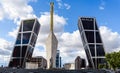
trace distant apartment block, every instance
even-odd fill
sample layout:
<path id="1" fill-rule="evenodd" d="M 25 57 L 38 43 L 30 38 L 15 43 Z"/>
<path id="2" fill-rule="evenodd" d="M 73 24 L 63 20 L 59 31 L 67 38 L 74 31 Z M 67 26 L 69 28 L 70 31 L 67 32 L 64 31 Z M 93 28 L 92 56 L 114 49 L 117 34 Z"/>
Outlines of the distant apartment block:
<path id="1" fill-rule="evenodd" d="M 105 58 L 105 52 L 102 40 L 100 34 L 97 24 L 97 23 L 95 18 L 85 17 L 80 17 L 78 21 L 78 26 L 80 33 L 83 45 L 85 50 L 89 65 L 90 68 L 95 68 L 93 69 L 98 68 L 98 65 L 101 64 L 105 64 L 106 63 Z"/>
<path id="2" fill-rule="evenodd" d="M 56 68 L 61 68 L 61 61 L 60 52 L 61 51 L 57 50 L 56 61 Z"/>
<path id="3" fill-rule="evenodd" d="M 16 41 L 14 45 L 14 48 L 10 59 L 9 66 L 10 67 L 17 67 L 24 68 L 25 67 L 25 63 L 31 59 L 32 55 L 36 42 L 40 27 L 40 25 L 37 19 L 29 19 L 25 20 L 22 20 L 21 23 L 18 33 Z"/>
<path id="4" fill-rule="evenodd" d="M 77 56 L 76 60 L 75 58 L 75 70 L 79 70 L 83 68 L 86 68 L 86 63 L 85 59 L 80 58 L 80 56 Z"/>
<path id="5" fill-rule="evenodd" d="M 29 69 L 40 69 L 38 68 L 42 69 L 46 69 L 47 67 L 47 60 L 41 56 L 36 56 L 38 57 L 33 57 L 29 60 L 31 61 L 26 62 L 26 67 L 24 68 Z"/>
<path id="6" fill-rule="evenodd" d="M 75 64 L 73 63 L 65 63 L 63 66 L 64 69 L 67 70 L 74 70 L 75 68 Z"/>

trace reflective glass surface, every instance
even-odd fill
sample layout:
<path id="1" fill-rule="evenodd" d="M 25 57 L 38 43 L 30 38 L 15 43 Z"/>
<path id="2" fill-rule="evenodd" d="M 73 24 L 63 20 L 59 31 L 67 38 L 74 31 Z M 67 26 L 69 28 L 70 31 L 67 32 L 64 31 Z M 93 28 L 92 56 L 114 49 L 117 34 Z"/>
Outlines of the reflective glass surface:
<path id="1" fill-rule="evenodd" d="M 37 38 L 34 33 L 32 36 L 32 38 L 30 43 L 34 48 Z"/>
<path id="2" fill-rule="evenodd" d="M 13 67 L 17 67 L 20 66 L 20 59 L 13 59 L 12 62 Z"/>
<path id="3" fill-rule="evenodd" d="M 21 68 L 23 65 L 24 58 L 19 59 L 21 60 Z"/>
<path id="4" fill-rule="evenodd" d="M 31 33 L 23 33 L 22 45 L 23 44 L 28 44 L 30 39 Z"/>
<path id="5" fill-rule="evenodd" d="M 35 20 L 27 20 L 23 21 L 23 31 L 32 31 L 34 23 Z"/>
<path id="6" fill-rule="evenodd" d="M 97 58 L 97 62 L 98 66 L 100 64 L 105 64 L 106 63 L 105 58 Z"/>
<path id="7" fill-rule="evenodd" d="M 25 55 L 27 51 L 27 46 L 22 46 L 22 57 L 25 57 Z"/>
<path id="8" fill-rule="evenodd" d="M 94 31 L 85 31 L 85 33 L 88 43 L 94 43 Z"/>
<path id="9" fill-rule="evenodd" d="M 17 37 L 16 44 L 21 44 L 21 33 L 19 33 Z"/>
<path id="10" fill-rule="evenodd" d="M 33 48 L 32 48 L 29 46 L 27 53 L 27 59 L 31 59 L 33 52 Z"/>
<path id="11" fill-rule="evenodd" d="M 102 45 L 96 45 L 97 55 L 98 56 L 105 56 L 105 53 Z"/>
<path id="12" fill-rule="evenodd" d="M 82 23 L 85 30 L 94 30 L 94 21 L 90 21 L 82 20 Z"/>
<path id="13" fill-rule="evenodd" d="M 96 32 L 96 43 L 102 43 L 99 32 Z"/>
<path id="14" fill-rule="evenodd" d="M 92 56 L 95 56 L 95 46 L 93 45 L 89 45 L 90 51 Z"/>
<path id="15" fill-rule="evenodd" d="M 34 32 L 38 35 L 39 30 L 40 26 L 39 22 L 37 21 L 35 25 Z"/>
<path id="16" fill-rule="evenodd" d="M 20 57 L 20 55 L 21 47 L 19 46 L 15 46 L 13 53 L 13 57 Z"/>

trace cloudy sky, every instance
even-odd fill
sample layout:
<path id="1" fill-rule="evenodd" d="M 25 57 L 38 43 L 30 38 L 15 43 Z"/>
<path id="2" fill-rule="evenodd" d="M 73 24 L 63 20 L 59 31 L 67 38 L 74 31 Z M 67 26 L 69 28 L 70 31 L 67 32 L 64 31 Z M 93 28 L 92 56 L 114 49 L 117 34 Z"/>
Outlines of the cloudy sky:
<path id="1" fill-rule="evenodd" d="M 119 51 L 120 49 L 120 28 L 119 30 L 120 24 L 120 0 L 0 0 L 0 65 L 7 65 L 9 61 L 9 58 L 11 55 L 16 38 L 20 23 L 21 20 L 29 18 L 38 18 L 39 21 L 41 25 L 40 31 L 35 49 L 34 50 L 33 56 L 44 56 L 46 59 L 46 52 L 45 43 L 49 33 L 49 21 L 50 17 L 49 13 L 50 9 L 50 1 L 53 1 L 54 3 L 54 27 L 54 31 L 57 38 L 59 42 L 58 47 L 59 50 L 62 57 L 62 63 L 73 62 L 74 62 L 74 60 L 77 56 L 81 56 L 82 58 L 86 58 L 86 57 L 83 46 L 82 45 L 81 38 L 78 29 L 77 25 L 79 16 L 96 17 L 99 28 L 106 52 L 108 52 Z"/>

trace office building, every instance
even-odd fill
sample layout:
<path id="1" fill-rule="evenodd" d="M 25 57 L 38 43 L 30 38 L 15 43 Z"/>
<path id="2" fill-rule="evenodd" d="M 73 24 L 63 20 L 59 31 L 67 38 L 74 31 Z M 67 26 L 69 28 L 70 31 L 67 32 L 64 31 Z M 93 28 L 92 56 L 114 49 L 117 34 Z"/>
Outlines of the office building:
<path id="1" fill-rule="evenodd" d="M 61 68 L 61 61 L 60 52 L 61 51 L 57 50 L 56 61 L 56 68 Z"/>
<path id="2" fill-rule="evenodd" d="M 73 63 L 65 63 L 63 66 L 64 69 L 67 70 L 74 70 L 75 68 L 75 64 Z"/>
<path id="3" fill-rule="evenodd" d="M 86 63 L 85 59 L 80 58 L 80 56 L 76 56 L 78 57 L 75 59 L 75 69 L 78 70 L 83 69 L 81 68 L 86 68 Z"/>
<path id="4" fill-rule="evenodd" d="M 50 13 L 50 33 L 46 41 L 46 47 L 47 61 L 47 66 L 48 70 L 50 68 L 56 68 L 56 57 L 57 51 L 58 41 L 53 31 L 53 12 L 54 4 L 52 1 L 50 4 L 51 8 Z"/>
<path id="5" fill-rule="evenodd" d="M 85 17 L 80 17 L 78 21 L 78 26 L 80 33 L 83 45 L 85 50 L 89 65 L 89 67 L 94 69 L 98 68 L 98 65 L 101 64 L 105 64 L 106 63 L 105 58 L 105 52 L 102 40 L 100 34 L 99 29 L 97 25 L 96 19 L 95 18 Z"/>
<path id="6" fill-rule="evenodd" d="M 47 67 L 47 60 L 41 56 L 36 56 L 38 57 L 33 57 L 29 60 L 31 61 L 26 62 L 26 69 L 38 69 L 38 68 L 42 69 L 46 69 Z"/>
<path id="7" fill-rule="evenodd" d="M 10 67 L 16 67 L 25 68 L 25 64 L 27 60 L 28 61 L 31 59 L 32 55 L 36 42 L 40 27 L 40 25 L 37 19 L 28 19 L 26 20 L 22 20 L 21 23 L 18 33 L 16 41 L 14 45 L 14 48 L 10 59 L 9 66 Z"/>

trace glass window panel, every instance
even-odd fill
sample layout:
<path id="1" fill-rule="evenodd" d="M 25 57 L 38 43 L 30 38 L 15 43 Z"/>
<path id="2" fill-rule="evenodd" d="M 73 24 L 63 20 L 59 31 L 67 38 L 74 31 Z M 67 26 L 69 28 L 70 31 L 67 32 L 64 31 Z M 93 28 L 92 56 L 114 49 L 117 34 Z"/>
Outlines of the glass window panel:
<path id="1" fill-rule="evenodd" d="M 38 36 L 40 25 L 38 21 L 37 21 L 35 25 L 34 31 Z"/>
<path id="2" fill-rule="evenodd" d="M 20 55 L 21 47 L 19 46 L 15 46 L 13 53 L 13 57 L 20 57 Z"/>
<path id="3" fill-rule="evenodd" d="M 96 32 L 96 43 L 102 43 L 101 38 L 99 32 Z"/>
<path id="4" fill-rule="evenodd" d="M 25 57 L 25 55 L 27 51 L 27 46 L 22 46 L 22 57 Z"/>
<path id="5" fill-rule="evenodd" d="M 20 59 L 13 59 L 13 60 L 12 64 L 13 62 L 13 67 L 17 67 L 20 66 Z"/>
<path id="6" fill-rule="evenodd" d="M 21 60 L 21 64 L 20 67 L 24 66 L 23 65 L 24 58 L 19 59 Z"/>
<path id="7" fill-rule="evenodd" d="M 28 44 L 29 42 L 31 33 L 23 33 L 22 45 L 23 44 Z"/>
<path id="8" fill-rule="evenodd" d="M 92 56 L 95 56 L 95 46 L 93 45 L 89 45 L 90 51 Z"/>
<path id="9" fill-rule="evenodd" d="M 27 20 L 23 21 L 23 31 L 32 31 L 34 23 L 35 20 Z"/>
<path id="10" fill-rule="evenodd" d="M 99 66 L 99 64 L 106 64 L 107 63 L 105 59 L 106 58 L 97 58 L 97 66 Z"/>
<path id="11" fill-rule="evenodd" d="M 86 63 L 85 59 L 82 59 L 81 67 L 86 67 Z"/>
<path id="12" fill-rule="evenodd" d="M 88 43 L 94 43 L 94 31 L 85 31 L 85 33 Z"/>
<path id="13" fill-rule="evenodd" d="M 37 38 L 34 33 L 32 36 L 32 38 L 30 43 L 34 48 Z"/>
<path id="14" fill-rule="evenodd" d="M 19 33 L 17 37 L 16 44 L 21 44 L 21 33 Z"/>
<path id="15" fill-rule="evenodd" d="M 27 59 L 29 59 L 30 60 L 32 56 L 33 52 L 33 48 L 32 48 L 29 46 L 27 54 Z"/>
<path id="16" fill-rule="evenodd" d="M 98 56 L 105 56 L 105 54 L 104 50 L 103 45 L 96 45 L 97 55 Z"/>
<path id="17" fill-rule="evenodd" d="M 94 21 L 92 20 L 82 20 L 83 28 L 89 30 L 94 30 Z"/>

